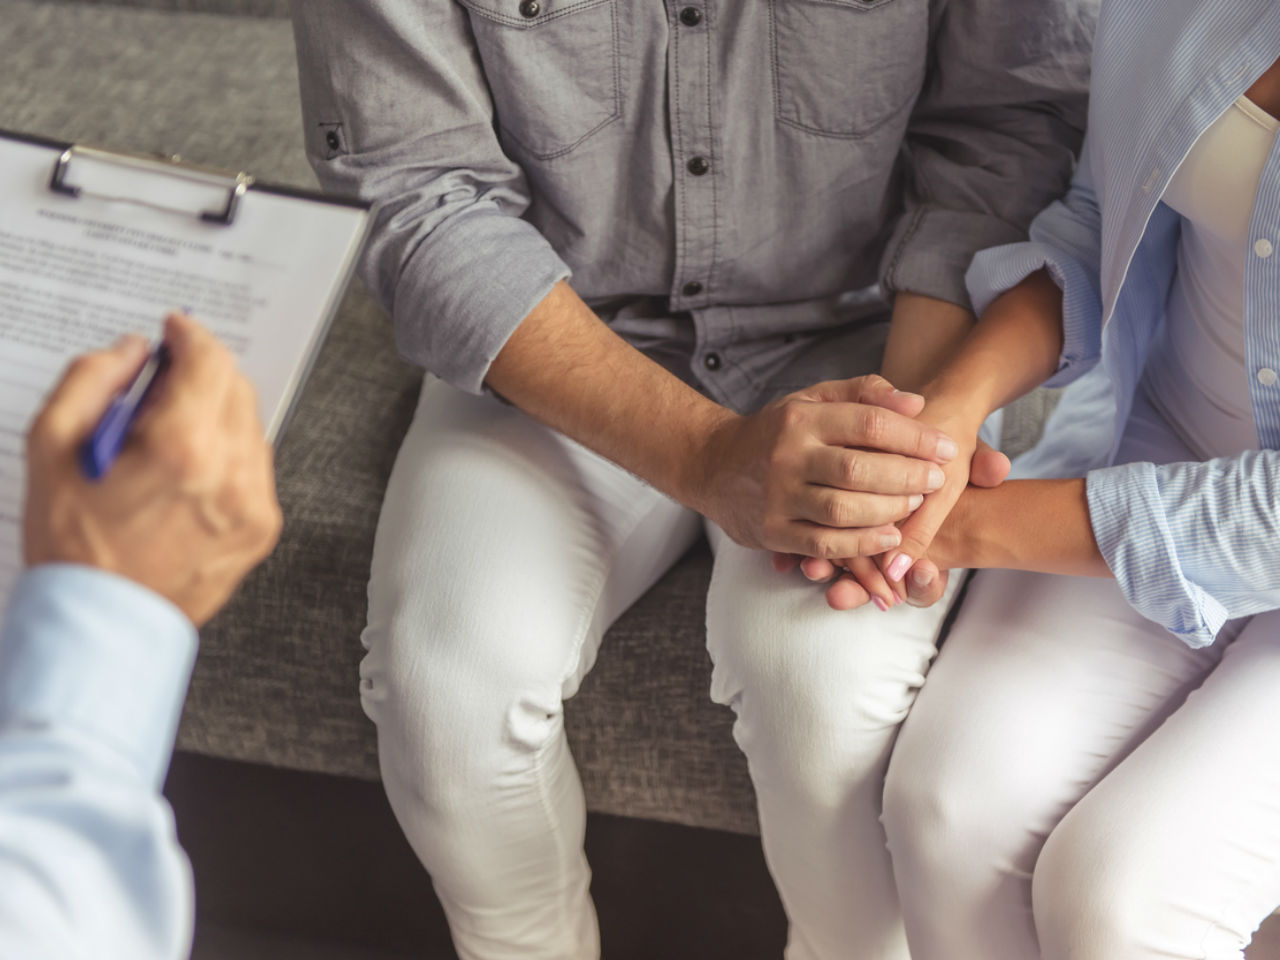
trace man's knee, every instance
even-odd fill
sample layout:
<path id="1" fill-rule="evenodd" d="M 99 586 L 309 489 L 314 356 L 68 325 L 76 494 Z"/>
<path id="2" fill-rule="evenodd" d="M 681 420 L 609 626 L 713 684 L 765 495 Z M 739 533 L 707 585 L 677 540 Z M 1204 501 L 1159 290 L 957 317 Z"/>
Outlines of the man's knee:
<path id="1" fill-rule="evenodd" d="M 855 630 L 834 644 L 800 631 L 768 637 L 734 637 L 732 651 L 718 658 L 713 679 L 713 698 L 735 709 L 735 738 L 749 759 L 758 787 L 766 780 L 773 788 L 808 804 L 838 806 L 848 800 L 849 791 L 881 777 L 897 727 L 906 714 L 917 689 L 913 672 L 884 651 L 877 653 L 872 642 L 861 644 Z"/>
<path id="2" fill-rule="evenodd" d="M 458 632 L 459 617 L 442 608 L 438 615 L 419 619 L 393 616 L 380 622 L 372 619 L 362 638 L 369 652 L 359 668 L 362 707 L 377 726 L 383 767 L 395 766 L 395 777 L 433 806 L 472 803 L 478 792 L 491 789 L 502 777 L 534 762 L 536 755 L 562 731 L 563 643 L 542 643 L 527 620 L 524 631 L 514 629 L 509 616 L 468 616 L 465 630 Z"/>

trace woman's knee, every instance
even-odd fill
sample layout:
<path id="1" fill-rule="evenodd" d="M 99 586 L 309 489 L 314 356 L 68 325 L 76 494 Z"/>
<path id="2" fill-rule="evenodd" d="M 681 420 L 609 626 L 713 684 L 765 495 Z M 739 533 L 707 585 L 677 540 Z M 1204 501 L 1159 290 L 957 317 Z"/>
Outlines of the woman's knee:
<path id="1" fill-rule="evenodd" d="M 1165 952 L 1169 945 L 1155 942 L 1164 935 L 1151 922 L 1158 914 L 1158 892 L 1149 871 L 1124 850 L 1124 843 L 1110 829 L 1082 811 L 1074 811 L 1058 825 L 1044 845 L 1034 870 L 1032 895 L 1035 923 L 1044 960 L 1136 960 L 1185 954 Z M 1194 956 L 1196 944 L 1190 944 L 1188 956 Z"/>
<path id="2" fill-rule="evenodd" d="M 940 690 L 926 688 L 916 711 L 909 717 L 896 743 L 886 777 L 882 814 L 890 849 L 902 874 L 920 880 L 989 884 L 999 877 L 1031 871 L 1039 836 L 1051 819 L 1061 792 L 1054 759 L 1042 756 L 1033 712 L 999 709 L 984 712 L 980 707 L 947 697 L 939 699 Z"/>

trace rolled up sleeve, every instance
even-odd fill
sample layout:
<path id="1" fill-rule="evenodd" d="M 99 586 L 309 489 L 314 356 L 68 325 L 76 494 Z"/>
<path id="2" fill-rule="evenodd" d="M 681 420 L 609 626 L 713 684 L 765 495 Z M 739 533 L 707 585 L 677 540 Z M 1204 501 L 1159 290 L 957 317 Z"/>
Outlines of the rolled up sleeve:
<path id="1" fill-rule="evenodd" d="M 906 140 L 907 204 L 894 228 L 881 264 L 881 282 L 886 290 L 911 292 L 970 307 L 964 276 L 976 251 L 1025 240 L 1027 226 L 1043 206 L 1066 189 L 1083 133 L 1087 101 L 1090 48 L 1097 15 L 1097 0 L 979 0 L 963 3 L 945 1 L 934 4 L 932 67 L 910 121 Z"/>
<path id="2" fill-rule="evenodd" d="M 298 53 L 307 153 L 325 189 L 376 203 L 376 223 L 360 272 L 393 319 L 398 345 L 405 358 L 464 390 L 479 393 L 493 361 L 517 327 L 558 282 L 570 276 L 569 268 L 542 235 L 521 217 L 532 201 L 523 171 L 503 153 L 494 132 L 494 110 L 462 6 L 448 0 L 409 4 L 389 2 L 349 3 L 344 0 L 294 0 L 292 11 Z"/>
<path id="3" fill-rule="evenodd" d="M 1039 270 L 1046 269 L 1063 293 L 1064 346 L 1058 369 L 1045 385 L 1059 388 L 1075 380 L 1098 363 L 1101 351 L 1103 310 L 1100 284 L 1101 216 L 1091 174 L 1090 153 L 1087 143 L 1070 189 L 1064 199 L 1054 202 L 1032 222 L 1029 241 L 985 250 L 976 256 L 965 278 L 975 312 L 982 314 L 994 300 Z"/>
<path id="4" fill-rule="evenodd" d="M 1280 608 L 1280 451 L 1249 451 L 1237 457 L 1163 465 L 1134 462 L 1089 473 L 1086 491 L 1097 544 L 1130 604 L 1145 617 L 1159 623 L 1193 647 L 1210 645 L 1226 621 Z"/>

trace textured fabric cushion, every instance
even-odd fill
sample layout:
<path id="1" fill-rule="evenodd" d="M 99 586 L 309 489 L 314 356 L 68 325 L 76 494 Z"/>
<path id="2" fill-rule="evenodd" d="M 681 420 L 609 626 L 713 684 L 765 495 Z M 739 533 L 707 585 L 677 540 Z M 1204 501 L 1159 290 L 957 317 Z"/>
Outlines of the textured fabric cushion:
<path id="1" fill-rule="evenodd" d="M 357 679 L 367 571 L 382 490 L 414 406 L 420 375 L 398 360 L 382 313 L 358 284 L 347 298 L 278 452 L 279 486 L 288 525 L 277 553 L 249 580 L 235 602 L 205 632 L 180 735 L 180 747 L 219 756 L 360 777 L 377 777 L 375 736 L 358 703 Z M 131 5 L 0 0 L 0 127 L 148 152 L 172 153 L 283 183 L 314 185 L 303 155 L 291 31 L 284 20 L 133 9 L 129 6 L 278 14 L 284 5 L 263 0 L 137 0 Z M 748 832 L 756 830 L 754 802 L 744 761 L 731 738 L 731 714 L 708 700 L 710 667 L 703 640 L 704 602 L 710 567 L 708 550 L 697 547 L 610 630 L 594 670 L 567 711 L 569 733 L 591 810 Z M 1012 411 L 1005 434 L 1021 449 L 1036 436 L 1048 400 L 1038 395 Z"/>

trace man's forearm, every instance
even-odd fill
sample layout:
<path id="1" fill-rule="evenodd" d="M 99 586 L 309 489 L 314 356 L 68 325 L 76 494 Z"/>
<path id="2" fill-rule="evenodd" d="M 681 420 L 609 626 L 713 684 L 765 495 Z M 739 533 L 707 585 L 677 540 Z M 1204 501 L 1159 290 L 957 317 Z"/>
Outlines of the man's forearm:
<path id="1" fill-rule="evenodd" d="M 530 415 L 605 456 L 684 504 L 698 508 L 697 482 L 689 472 L 714 429 L 735 415 L 703 396 L 625 342 L 608 328 L 565 282 L 557 286 L 517 329 L 491 366 L 486 382 L 491 388 Z"/>
<path id="2" fill-rule="evenodd" d="M 1003 568 L 1073 576 L 1112 577 L 1094 538 L 1086 494 L 1085 479 L 1064 479 L 1011 481 L 991 489 L 968 487 L 946 524 L 938 543 L 938 558 L 948 566 L 972 568 Z"/>

